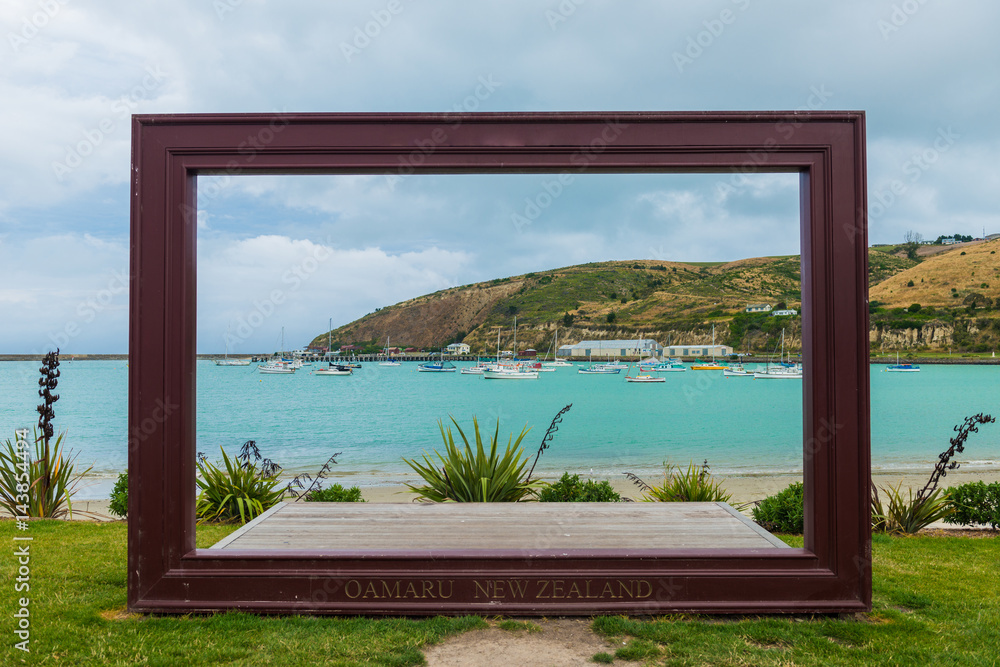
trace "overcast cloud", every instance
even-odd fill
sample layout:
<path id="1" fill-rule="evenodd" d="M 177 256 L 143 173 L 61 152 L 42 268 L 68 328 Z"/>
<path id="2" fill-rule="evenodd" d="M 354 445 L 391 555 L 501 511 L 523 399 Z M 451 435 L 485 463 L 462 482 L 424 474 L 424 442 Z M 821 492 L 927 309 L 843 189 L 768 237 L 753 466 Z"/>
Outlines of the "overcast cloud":
<path id="1" fill-rule="evenodd" d="M 867 111 L 870 242 L 897 242 L 911 229 L 924 235 L 1000 233 L 1000 137 L 998 80 L 1000 5 L 988 2 L 945 3 L 929 0 L 824 3 L 717 0 L 713 2 L 415 2 L 404 0 L 341 3 L 238 0 L 94 3 L 64 0 L 9 0 L 0 6 L 0 124 L 5 129 L 0 163 L 0 352 L 30 353 L 60 345 L 65 353 L 124 352 L 127 348 L 129 118 L 132 113 L 312 111 L 516 111 L 857 109 Z M 715 176 L 585 176 L 552 196 L 551 176 L 413 177 L 394 184 L 383 177 L 201 179 L 199 186 L 199 352 L 222 352 L 227 329 L 237 352 L 272 350 L 284 326 L 287 346 L 303 345 L 317 333 L 399 300 L 453 285 L 600 259 L 725 260 L 797 252 L 797 180 L 791 175 L 761 175 L 743 184 Z"/>

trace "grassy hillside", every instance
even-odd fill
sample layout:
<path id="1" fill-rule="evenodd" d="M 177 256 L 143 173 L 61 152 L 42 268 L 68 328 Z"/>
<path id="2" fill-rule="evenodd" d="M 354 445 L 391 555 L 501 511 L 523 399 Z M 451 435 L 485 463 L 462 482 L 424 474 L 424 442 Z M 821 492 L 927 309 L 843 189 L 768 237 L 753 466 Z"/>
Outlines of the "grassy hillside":
<path id="1" fill-rule="evenodd" d="M 775 318 L 743 312 L 749 302 L 801 309 L 799 256 L 753 258 L 724 263 L 688 263 L 641 260 L 592 263 L 509 277 L 448 289 L 383 308 L 332 332 L 335 345 L 367 344 L 372 351 L 380 348 L 388 335 L 395 345 L 434 349 L 462 340 L 476 352 L 493 352 L 500 330 L 502 347 L 510 349 L 514 317 L 518 324 L 518 348 L 549 349 L 558 326 L 560 344 L 595 338 L 631 338 L 638 335 L 659 340 L 695 344 L 710 343 L 714 324 L 717 342 L 761 352 L 772 349 L 783 328 L 793 349 L 798 343 L 799 317 Z M 877 250 L 869 251 L 869 281 L 872 301 L 873 347 L 901 346 L 905 349 L 959 343 L 972 347 L 992 344 L 992 308 L 1000 297 L 1000 262 L 996 253 L 1000 240 L 914 260 Z M 326 345 L 326 331 L 314 338 L 313 345 Z M 917 334 L 898 335 L 898 331 L 917 329 Z M 921 308 L 908 310 L 916 302 Z"/>

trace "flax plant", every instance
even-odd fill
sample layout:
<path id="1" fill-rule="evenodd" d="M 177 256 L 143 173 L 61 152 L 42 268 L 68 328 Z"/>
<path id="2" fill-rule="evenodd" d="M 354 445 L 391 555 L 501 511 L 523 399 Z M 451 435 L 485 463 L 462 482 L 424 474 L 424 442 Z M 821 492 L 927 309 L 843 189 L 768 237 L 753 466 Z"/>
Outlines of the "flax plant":
<path id="1" fill-rule="evenodd" d="M 667 464 L 663 483 L 659 485 L 649 485 L 632 473 L 625 473 L 627 477 L 643 490 L 643 500 L 648 501 L 673 502 L 730 502 L 731 494 L 725 491 L 720 482 L 715 481 L 709 471 L 707 459 L 700 467 L 691 462 L 686 470 L 671 464 Z"/>
<path id="2" fill-rule="evenodd" d="M 285 488 L 278 488 L 280 467 L 266 459 L 259 469 L 255 462 L 261 458 L 254 442 L 249 440 L 243 447 L 243 452 L 235 459 L 231 459 L 222 447 L 223 467 L 215 466 L 202 456 L 197 463 L 199 475 L 196 482 L 201 491 L 197 499 L 196 509 L 199 522 L 238 522 L 244 524 L 259 516 L 283 499 Z M 251 455 L 257 456 L 253 463 L 249 460 Z"/>
<path id="3" fill-rule="evenodd" d="M 40 416 L 34 435 L 34 453 L 20 437 L 12 441 L 8 439 L 0 450 L 0 506 L 15 516 L 46 518 L 72 517 L 72 498 L 81 477 L 90 471 L 91 467 L 79 473 L 74 471 L 76 457 L 66 453 L 63 447 L 65 433 L 59 434 L 53 444 L 54 429 L 52 422 L 55 415 L 53 406 L 60 396 L 52 392 L 57 388 L 59 374 L 58 350 L 46 354 L 40 369 L 39 392 L 42 402 L 36 409 Z"/>
<path id="4" fill-rule="evenodd" d="M 516 439 L 511 434 L 502 457 L 498 451 L 499 421 L 486 449 L 477 419 L 473 418 L 475 450 L 454 417 L 450 418 L 464 446 L 457 445 L 451 426 L 445 427 L 442 421 L 438 421 L 445 449 L 444 455 L 434 450 L 435 461 L 425 452 L 422 461 L 403 459 L 427 483 L 421 486 L 406 484 L 422 500 L 436 502 L 513 502 L 532 498 L 543 483 L 530 481 L 524 475 L 528 461 L 520 444 L 529 430 L 526 426 Z"/>

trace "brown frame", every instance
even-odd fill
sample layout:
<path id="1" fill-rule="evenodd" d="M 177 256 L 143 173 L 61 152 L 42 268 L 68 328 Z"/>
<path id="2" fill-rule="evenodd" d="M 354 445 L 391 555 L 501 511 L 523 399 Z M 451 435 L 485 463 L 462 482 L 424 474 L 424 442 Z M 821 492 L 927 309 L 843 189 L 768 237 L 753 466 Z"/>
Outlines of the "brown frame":
<path id="1" fill-rule="evenodd" d="M 132 611 L 178 613 L 236 608 L 255 611 L 348 614 L 526 613 L 793 612 L 850 612 L 870 609 L 869 406 L 865 136 L 863 112 L 676 113 L 147 115 L 133 117 L 130 308 L 128 606 Z M 204 174 L 273 173 L 409 173 L 594 172 L 800 172 L 803 320 L 803 359 L 807 372 L 803 387 L 806 536 L 803 549 L 603 552 L 530 550 L 366 553 L 299 551 L 262 552 L 195 549 L 195 463 L 196 175 Z M 484 580 L 526 581 L 527 596 L 483 598 Z M 607 584 L 622 594 L 611 597 L 583 595 Z M 555 582 L 568 596 L 539 595 Z M 369 584 L 387 596 L 360 596 Z"/>

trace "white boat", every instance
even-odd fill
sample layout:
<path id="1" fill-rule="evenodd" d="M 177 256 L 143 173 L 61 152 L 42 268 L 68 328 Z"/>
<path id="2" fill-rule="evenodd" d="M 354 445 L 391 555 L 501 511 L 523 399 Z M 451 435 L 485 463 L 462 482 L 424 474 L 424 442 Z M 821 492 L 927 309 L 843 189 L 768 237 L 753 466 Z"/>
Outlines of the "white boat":
<path id="1" fill-rule="evenodd" d="M 450 362 L 442 360 L 440 361 L 433 361 L 418 365 L 417 370 L 419 372 L 446 373 L 454 372 L 458 369 Z"/>
<path id="2" fill-rule="evenodd" d="M 384 351 L 385 357 L 384 361 L 379 362 L 379 366 L 386 367 L 397 367 L 401 366 L 401 362 L 392 358 L 389 353 L 389 338 L 387 335 L 387 341 L 386 346 Z"/>
<path id="3" fill-rule="evenodd" d="M 667 360 L 650 365 L 646 365 L 640 364 L 640 371 L 645 372 L 654 372 L 658 373 L 667 372 L 683 372 L 688 369 L 679 360 L 671 359 L 665 359 Z"/>
<path id="4" fill-rule="evenodd" d="M 297 369 L 289 364 L 279 359 L 273 359 L 258 366 L 257 371 L 263 374 L 291 374 L 295 373 Z"/>
<path id="5" fill-rule="evenodd" d="M 240 366 L 245 367 L 250 365 L 250 360 L 245 358 L 241 359 L 233 358 L 234 359 L 225 358 L 223 359 L 215 359 L 215 366 L 232 367 Z"/>
<path id="6" fill-rule="evenodd" d="M 778 364 L 772 365 L 769 361 L 764 371 L 754 371 L 754 379 L 803 379 L 803 367 L 799 364 L 794 364 L 784 361 L 784 329 L 782 330 L 781 351 Z"/>
<path id="7" fill-rule="evenodd" d="M 228 352 L 229 330 L 227 329 L 225 356 L 223 359 L 218 359 L 214 360 L 215 366 L 232 367 L 245 367 L 250 365 L 250 359 L 247 358 L 233 359 L 228 358 Z"/>
<path id="8" fill-rule="evenodd" d="M 640 370 L 639 373 L 635 376 L 626 375 L 625 380 L 630 383 L 664 383 L 666 380 L 662 377 L 658 377 L 646 374 L 642 374 Z"/>
<path id="9" fill-rule="evenodd" d="M 553 353 L 555 357 L 553 361 L 549 362 L 545 362 L 542 364 L 543 368 L 552 369 L 562 367 L 571 367 L 574 365 L 563 359 L 559 359 L 557 355 L 558 353 L 558 328 L 557 326 L 553 344 Z"/>
<path id="10" fill-rule="evenodd" d="M 896 358 L 896 364 L 887 366 L 886 371 L 889 372 L 920 372 L 920 366 L 908 363 L 899 363 L 899 355 L 897 351 Z"/>
<path id="11" fill-rule="evenodd" d="M 526 370 L 518 366 L 493 366 L 485 369 L 482 375 L 484 379 L 520 380 L 525 379 L 538 379 L 538 371 Z"/>
<path id="12" fill-rule="evenodd" d="M 745 368 L 742 363 L 737 363 L 729 366 L 723 371 L 723 377 L 747 377 L 754 378 L 755 372 Z"/>
<path id="13" fill-rule="evenodd" d="M 333 376 L 349 376 L 353 374 L 353 370 L 348 366 L 330 363 L 327 368 L 320 368 L 313 371 L 312 374 L 316 375 Z"/>

